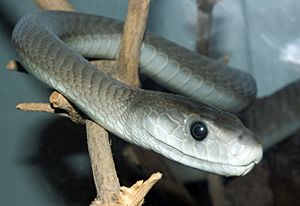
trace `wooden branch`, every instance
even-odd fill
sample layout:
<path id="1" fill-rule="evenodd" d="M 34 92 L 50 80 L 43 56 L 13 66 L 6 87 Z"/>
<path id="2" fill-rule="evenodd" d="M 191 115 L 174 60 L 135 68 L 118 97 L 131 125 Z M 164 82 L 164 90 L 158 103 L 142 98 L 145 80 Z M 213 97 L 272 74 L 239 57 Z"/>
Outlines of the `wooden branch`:
<path id="1" fill-rule="evenodd" d="M 124 27 L 124 33 L 122 39 L 121 49 L 117 61 L 117 73 L 119 74 L 119 78 L 125 83 L 135 87 L 138 87 L 140 84 L 138 75 L 138 71 L 140 51 L 144 34 L 149 7 L 150 0 L 129 0 L 128 11 Z"/>
<path id="2" fill-rule="evenodd" d="M 114 162 L 112 156 L 108 135 L 108 133 L 103 128 L 99 126 L 95 123 L 89 120 L 86 120 L 86 125 L 88 146 L 89 152 L 95 184 L 97 192 L 97 196 L 96 200 L 102 205 L 111 203 L 115 201 L 115 200 L 119 198 L 120 186 L 118 178 L 116 172 Z"/>
<path id="3" fill-rule="evenodd" d="M 16 108 L 19 110 L 30 112 L 40 112 L 55 113 L 55 109 L 53 107 L 52 108 L 50 103 L 20 103 L 16 105 Z"/>
<path id="4" fill-rule="evenodd" d="M 122 188 L 121 186 L 121 194 L 120 198 L 122 202 L 124 202 L 126 206 L 131 206 L 129 205 L 135 206 L 133 205 L 139 206 L 143 204 L 144 198 L 149 191 L 153 186 L 155 183 L 161 179 L 162 175 L 162 174 L 158 172 L 153 174 L 144 182 L 145 181 L 139 181 L 129 188 L 123 186 Z"/>
<path id="5" fill-rule="evenodd" d="M 100 70 L 108 75 L 115 75 L 117 77 L 115 70 L 116 66 L 116 61 L 114 60 L 92 60 L 94 61 L 90 61 L 90 63 L 94 64 Z"/>
<path id="6" fill-rule="evenodd" d="M 49 100 L 53 108 L 54 107 L 56 109 L 61 109 L 65 111 L 68 115 L 68 116 L 73 122 L 78 123 L 84 124 L 86 117 L 81 113 L 76 110 L 78 109 L 74 107 L 64 96 L 59 93 L 55 91 L 50 95 L 50 96 Z"/>
<path id="7" fill-rule="evenodd" d="M 212 11 L 215 3 L 216 4 L 219 0 L 197 0 L 198 6 L 198 33 L 198 37 L 197 50 L 200 54 L 208 56 L 209 52 L 209 47 L 211 34 L 212 16 Z"/>
<path id="8" fill-rule="evenodd" d="M 12 60 L 8 62 L 6 68 L 11 71 L 13 71 L 17 70 L 18 66 L 17 67 L 17 62 L 13 60 Z"/>
<path id="9" fill-rule="evenodd" d="M 54 10 L 71 11 L 75 11 L 74 7 L 70 4 L 68 0 L 35 0 L 35 2 L 38 6 L 40 9 L 45 10 Z"/>
<path id="10" fill-rule="evenodd" d="M 49 99 L 50 103 L 20 103 L 16 105 L 16 108 L 23 111 L 36 112 L 41 112 L 54 113 L 68 118 L 72 120 L 73 122 L 78 123 L 84 124 L 86 119 L 84 115 L 77 111 L 77 107 L 76 109 L 64 96 L 59 93 L 55 91 L 50 95 Z"/>
<path id="11" fill-rule="evenodd" d="M 10 60 L 7 64 L 6 68 L 7 68 L 8 71 L 16 71 L 20 72 L 27 73 L 27 72 L 18 62 L 14 60 Z"/>
<path id="12" fill-rule="evenodd" d="M 218 175 L 214 174 L 208 174 L 208 184 L 209 194 L 211 198 L 213 205 L 214 206 L 221 206 L 225 205 L 225 201 L 224 188 L 222 180 L 222 177 Z"/>

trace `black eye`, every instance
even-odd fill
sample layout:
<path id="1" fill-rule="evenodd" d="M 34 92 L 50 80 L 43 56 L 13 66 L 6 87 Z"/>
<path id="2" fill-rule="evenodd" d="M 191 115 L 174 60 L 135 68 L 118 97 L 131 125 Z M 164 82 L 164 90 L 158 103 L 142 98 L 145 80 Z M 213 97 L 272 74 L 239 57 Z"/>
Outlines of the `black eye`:
<path id="1" fill-rule="evenodd" d="M 205 139 L 208 133 L 208 130 L 206 126 L 203 122 L 199 121 L 196 121 L 192 123 L 190 127 L 190 132 L 194 139 L 195 139 L 199 141 L 201 141 Z"/>

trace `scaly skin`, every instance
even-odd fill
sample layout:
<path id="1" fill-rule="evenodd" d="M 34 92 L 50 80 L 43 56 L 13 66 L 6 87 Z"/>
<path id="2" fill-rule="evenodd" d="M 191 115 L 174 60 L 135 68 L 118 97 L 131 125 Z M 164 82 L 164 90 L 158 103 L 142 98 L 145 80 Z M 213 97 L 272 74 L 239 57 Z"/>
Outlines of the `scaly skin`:
<path id="1" fill-rule="evenodd" d="M 243 175 L 250 171 L 255 164 L 259 162 L 262 157 L 262 148 L 252 133 L 242 125 L 238 118 L 228 113 L 202 103 L 196 103 L 182 96 L 131 88 L 107 76 L 82 57 L 79 53 L 91 57 L 104 56 L 111 59 L 117 54 L 120 38 L 121 24 L 112 20 L 84 14 L 60 12 L 44 12 L 27 15 L 19 21 L 13 32 L 13 39 L 20 61 L 27 71 L 44 83 L 62 93 L 92 119 L 111 132 L 128 141 L 153 150 L 169 158 L 189 166 L 211 172 L 224 175 Z M 160 38 L 148 36 L 144 43 L 140 62 L 143 72 L 158 81 L 161 79 L 174 89 L 189 90 L 192 97 L 196 91 L 201 90 L 206 103 L 215 104 L 229 110 L 235 109 L 239 110 L 249 104 L 256 89 L 253 79 L 241 72 L 234 70 L 214 61 L 198 55 Z M 202 141 L 195 140 L 190 133 L 190 125 L 196 121 L 202 121 L 208 129 L 208 136 Z M 167 70 L 169 79 L 165 80 L 163 76 Z M 176 75 L 170 78 L 170 74 L 174 69 Z M 177 83 L 184 82 L 179 88 Z M 199 66 L 199 71 L 194 70 Z M 242 87 L 238 87 L 239 82 Z"/>

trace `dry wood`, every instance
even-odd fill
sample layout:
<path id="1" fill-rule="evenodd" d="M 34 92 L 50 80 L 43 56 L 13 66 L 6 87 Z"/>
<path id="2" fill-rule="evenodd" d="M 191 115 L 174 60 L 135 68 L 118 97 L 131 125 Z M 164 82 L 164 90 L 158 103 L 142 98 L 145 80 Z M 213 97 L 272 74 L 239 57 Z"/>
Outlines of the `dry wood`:
<path id="1" fill-rule="evenodd" d="M 123 80 L 123 82 L 128 84 L 132 86 L 138 87 L 140 84 L 138 74 L 139 58 L 140 54 L 140 50 L 142 43 L 142 37 L 143 39 L 148 13 L 150 0 L 142 0 L 144 1 L 136 0 L 130 0 L 128 6 L 128 11 L 124 28 L 124 35 L 123 33 L 121 48 L 117 62 L 117 73 L 119 74 L 119 78 Z"/>
<path id="2" fill-rule="evenodd" d="M 97 196 L 96 200 L 99 201 L 100 205 L 109 204 L 113 202 L 119 198 L 120 184 L 116 172 L 114 162 L 112 157 L 108 134 L 103 128 L 99 126 L 95 123 L 89 120 L 86 120 L 86 125 L 88 146 L 90 158 L 91 160 L 94 179 L 97 192 Z"/>
<path id="3" fill-rule="evenodd" d="M 56 113 L 54 108 L 53 107 L 52 108 L 50 103 L 20 103 L 16 105 L 16 108 L 23 111 L 34 112 L 41 112 Z"/>
<path id="4" fill-rule="evenodd" d="M 16 105 L 16 108 L 23 111 L 34 112 L 41 112 L 54 113 L 58 115 L 66 117 L 72 120 L 73 122 L 78 123 L 84 124 L 86 119 L 83 115 L 79 113 L 75 107 L 62 95 L 55 91 L 50 95 L 49 100 L 50 103 L 20 103 Z"/>
<path id="5" fill-rule="evenodd" d="M 133 205 L 138 205 L 136 206 L 142 205 L 145 196 L 149 191 L 155 183 L 161 179 L 162 175 L 162 174 L 158 172 L 153 174 L 144 182 L 145 181 L 139 181 L 135 183 L 132 187 L 128 188 L 123 186 L 122 188 L 121 186 L 121 194 L 120 199 L 124 202 L 126 206 Z"/>
<path id="6" fill-rule="evenodd" d="M 39 8 L 43 9 L 44 10 L 54 10 L 71 11 L 75 11 L 74 7 L 71 4 L 68 0 L 35 0 L 35 1 Z"/>
<path id="7" fill-rule="evenodd" d="M 87 138 L 93 173 L 97 192 L 97 197 L 90 205 L 131 205 L 133 206 L 142 204 L 144 197 L 152 187 L 161 177 L 161 173 L 155 173 L 145 182 L 139 181 L 130 188 L 124 187 L 120 188 L 113 161 L 107 132 L 101 127 L 95 123 L 82 117 L 73 105 L 69 103 L 67 99 L 57 92 L 51 95 L 50 100 L 51 104 L 37 103 L 24 103 L 17 106 L 20 109 L 27 111 L 41 111 L 55 113 L 55 108 L 59 108 L 65 110 L 68 117 L 74 120 L 81 122 L 85 121 L 87 132 Z M 146 23 L 150 0 L 130 0 L 129 2 L 127 19 L 125 25 L 124 35 L 122 43 L 120 57 L 117 62 L 112 61 L 92 62 L 99 66 L 108 73 L 112 73 L 113 69 L 117 69 L 116 73 L 112 75 L 118 79 L 131 85 L 135 86 L 139 86 L 138 70 L 139 58 L 141 43 Z M 46 10 L 61 10 L 74 11 L 73 6 L 66 0 L 35 0 L 39 7 Z M 9 67 L 12 68 L 16 66 L 10 62 Z"/>
<path id="8" fill-rule="evenodd" d="M 8 62 L 6 68 L 9 70 L 13 71 L 17 70 L 18 66 L 17 67 L 17 62 L 13 60 L 12 60 Z"/>
<path id="9" fill-rule="evenodd" d="M 98 68 L 103 72 L 104 72 L 108 75 L 114 75 L 115 72 L 116 62 L 115 60 L 94 60 L 89 62 L 93 64 Z"/>

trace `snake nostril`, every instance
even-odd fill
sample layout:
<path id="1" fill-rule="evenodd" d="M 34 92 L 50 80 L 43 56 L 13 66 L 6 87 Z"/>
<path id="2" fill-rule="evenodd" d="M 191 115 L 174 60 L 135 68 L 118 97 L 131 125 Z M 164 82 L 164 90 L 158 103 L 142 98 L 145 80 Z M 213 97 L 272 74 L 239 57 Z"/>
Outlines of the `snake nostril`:
<path id="1" fill-rule="evenodd" d="M 243 140 L 243 139 L 247 138 L 247 134 L 246 136 L 245 131 L 240 131 L 240 134 L 238 134 L 238 138 L 239 140 Z"/>

